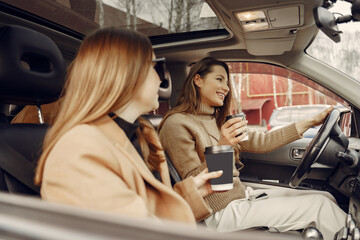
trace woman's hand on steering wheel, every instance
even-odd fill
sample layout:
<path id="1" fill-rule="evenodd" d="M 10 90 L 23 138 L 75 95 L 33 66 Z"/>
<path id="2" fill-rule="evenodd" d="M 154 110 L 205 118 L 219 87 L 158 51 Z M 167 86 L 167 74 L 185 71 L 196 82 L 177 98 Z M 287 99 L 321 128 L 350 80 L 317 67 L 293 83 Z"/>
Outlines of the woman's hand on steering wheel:
<path id="1" fill-rule="evenodd" d="M 313 163 L 315 163 L 322 153 L 324 149 L 327 145 L 331 138 L 331 132 L 334 131 L 340 137 L 341 130 L 338 124 L 339 119 L 341 114 L 339 110 L 332 107 L 329 108 L 316 116 L 314 116 L 313 121 L 319 123 L 323 123 L 322 127 L 320 128 L 307 147 L 304 153 L 300 162 L 292 176 L 289 182 L 289 185 L 294 188 L 298 187 L 302 180 L 305 179 Z M 346 137 L 342 144 L 343 148 L 346 149 L 348 145 L 348 141 Z M 328 110 L 333 110 L 329 113 L 327 113 Z"/>
<path id="2" fill-rule="evenodd" d="M 318 114 L 311 117 L 307 119 L 301 120 L 297 122 L 296 123 L 296 128 L 298 131 L 300 135 L 304 133 L 306 131 L 311 127 L 317 126 L 323 123 L 326 118 L 329 114 L 334 108 L 334 106 L 329 106 L 331 107 L 327 108 Z"/>

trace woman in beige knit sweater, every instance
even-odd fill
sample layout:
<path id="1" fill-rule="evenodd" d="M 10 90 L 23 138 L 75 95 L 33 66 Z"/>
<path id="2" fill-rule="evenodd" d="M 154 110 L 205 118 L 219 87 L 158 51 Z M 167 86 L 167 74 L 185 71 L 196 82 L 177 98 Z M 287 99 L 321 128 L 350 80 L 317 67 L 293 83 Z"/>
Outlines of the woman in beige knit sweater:
<path id="1" fill-rule="evenodd" d="M 249 140 L 241 142 L 245 135 L 237 136 L 246 129 L 247 122 L 238 118 L 234 118 L 225 122 L 225 117 L 230 113 L 231 92 L 229 84 L 229 70 L 226 63 L 208 57 L 197 62 L 192 66 L 181 93 L 177 106 L 166 114 L 159 128 L 160 141 L 182 178 L 185 178 L 196 175 L 206 168 L 206 163 L 204 153 L 205 147 L 216 145 L 233 145 L 237 152 L 242 151 L 258 153 L 269 152 L 300 138 L 309 127 L 321 124 L 332 108 L 306 120 L 300 121 L 278 130 L 265 133 L 249 131 Z M 339 208 L 334 199 L 330 194 L 317 191 L 304 191 L 278 188 L 258 190 L 253 190 L 244 186 L 239 179 L 239 173 L 234 164 L 233 173 L 234 186 L 232 190 L 210 194 L 205 199 L 209 204 L 212 210 L 212 215 L 205 220 L 208 227 L 221 231 L 232 231 L 257 227 L 267 227 L 271 230 L 280 231 L 303 229 L 314 224 L 322 233 L 325 239 L 332 239 L 334 235 L 345 223 L 345 213 Z M 253 196 L 266 191 L 265 197 L 254 200 Z"/>

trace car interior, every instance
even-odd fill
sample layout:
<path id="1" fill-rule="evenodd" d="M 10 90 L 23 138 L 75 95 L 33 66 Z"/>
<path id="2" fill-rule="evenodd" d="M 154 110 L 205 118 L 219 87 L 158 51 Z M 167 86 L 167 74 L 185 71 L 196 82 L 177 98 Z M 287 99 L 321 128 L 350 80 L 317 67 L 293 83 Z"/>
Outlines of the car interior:
<path id="1" fill-rule="evenodd" d="M 0 56 L 2 64 L 0 76 L 1 80 L 1 102 L 9 107 L 11 103 L 19 106 L 30 105 L 34 105 L 38 106 L 40 119 L 40 123 L 43 123 L 40 105 L 54 101 L 58 98 L 64 84 L 65 68 L 63 58 L 60 51 L 54 42 L 46 36 L 33 30 L 15 25 L 13 26 L 5 26 L 1 28 L 1 34 L 0 43 L 3 47 Z M 0 125 L 1 151 L 0 161 L 2 162 L 1 177 L 1 189 L 13 193 L 21 193 L 26 194 L 39 195 L 40 190 L 39 186 L 35 186 L 33 179 L 33 174 L 37 160 L 41 151 L 42 141 L 47 129 L 46 124 L 9 124 L 5 122 Z"/>
<path id="2" fill-rule="evenodd" d="M 245 166 L 239 174 L 244 184 L 256 188 L 281 187 L 303 189 L 312 189 L 330 192 L 336 199 L 340 207 L 349 215 L 336 239 L 360 239 L 360 101 L 358 95 L 360 91 L 360 78 L 337 69 L 309 54 L 316 43 L 316 38 L 322 34 L 329 41 L 337 44 L 349 36 L 339 29 L 342 25 L 360 20 L 360 0 L 347 1 L 351 10 L 351 15 L 334 15 L 330 10 L 336 2 L 346 2 L 338 0 L 271 0 L 245 1 L 221 0 L 198 0 L 202 15 L 210 14 L 211 24 L 218 26 L 208 30 L 206 23 L 199 21 L 197 27 L 192 31 L 179 32 L 170 28 L 164 32 L 163 25 L 149 24 L 150 20 L 138 20 L 137 30 L 148 35 L 152 43 L 157 58 L 165 58 L 167 71 L 159 89 L 160 109 L 143 116 L 157 128 L 164 114 L 174 106 L 191 64 L 204 57 L 209 56 L 225 61 L 234 72 L 232 78 L 242 79 L 247 83 L 240 86 L 241 91 L 256 100 L 261 95 L 250 87 L 261 85 L 273 89 L 274 76 L 270 81 L 256 82 L 260 75 L 276 76 L 278 81 L 292 82 L 293 91 L 299 93 L 290 101 L 300 101 L 300 93 L 315 91 L 315 95 L 323 102 L 308 99 L 310 104 L 337 105 L 313 138 L 303 138 L 269 153 L 241 153 L 241 160 Z M 48 124 L 44 123 L 41 105 L 52 103 L 58 99 L 64 83 L 67 67 L 74 58 L 85 35 L 102 26 L 107 26 L 107 20 L 101 25 L 101 17 L 93 17 L 101 11 L 108 12 L 115 11 L 109 1 L 90 1 L 86 11 L 81 9 L 85 5 L 83 0 L 35 0 L 30 2 L 18 0 L 1 0 L 0 8 L 0 190 L 8 195 L 20 195 L 19 201 L 10 197 L 8 202 L 17 202 L 25 208 L 28 200 L 20 201 L 23 196 L 39 197 L 40 187 L 33 184 L 34 172 Z M 269 233 L 261 229 L 241 233 L 214 235 L 189 231 L 194 235 L 176 232 L 172 239 L 216 239 L 279 239 L 321 239 L 318 233 L 312 229 L 307 232 L 295 231 L 288 233 Z M 243 111 L 250 117 L 253 112 L 281 103 L 281 97 L 290 102 L 284 90 L 277 99 L 271 92 L 262 93 L 261 103 L 255 101 L 241 102 Z M 28 104 L 36 107 L 39 120 L 38 124 L 21 123 L 11 124 L 12 119 Z M 36 212 L 47 212 L 51 215 L 61 215 L 61 210 L 54 210 L 50 207 L 36 203 L 31 199 L 27 207 L 37 209 L 30 214 L 45 214 Z M 99 225 L 107 223 L 119 232 L 126 222 L 102 216 Z M 7 231 L 18 236 L 34 237 L 33 233 L 19 233 L 20 227 L 9 230 L 2 230 L 2 222 L 0 217 L 0 234 Z M 173 184 L 181 180 L 171 160 L 167 158 Z M 263 110 L 260 121 L 251 119 L 256 127 L 264 127 L 263 121 L 272 114 Z M 80 221 L 95 220 L 94 216 L 73 210 Z M 129 15 L 123 14 L 115 26 L 125 28 Z M 167 239 L 166 230 L 154 228 L 159 239 Z M 128 239 L 138 239 L 139 235 L 131 233 Z M 96 20 L 97 24 L 83 16 L 90 16 Z M 58 219 L 54 223 L 61 227 L 62 221 Z M 320 49 L 325 46 L 323 42 L 316 47 Z M 141 8 L 146 9 L 146 3 L 142 3 Z M 170 0 L 171 4 L 181 4 Z M 66 211 L 71 216 L 72 209 Z M 189 7 L 191 1 L 186 1 Z M 11 211 L 4 211 L 11 215 Z"/>

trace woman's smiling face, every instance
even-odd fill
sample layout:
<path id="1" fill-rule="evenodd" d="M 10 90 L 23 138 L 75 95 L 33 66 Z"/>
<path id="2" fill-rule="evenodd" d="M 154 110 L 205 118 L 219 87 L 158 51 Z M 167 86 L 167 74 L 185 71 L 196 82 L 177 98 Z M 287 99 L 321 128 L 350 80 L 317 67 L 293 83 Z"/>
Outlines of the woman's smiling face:
<path id="1" fill-rule="evenodd" d="M 223 106 L 225 98 L 229 92 L 229 86 L 227 72 L 222 66 L 218 65 L 213 65 L 211 68 L 211 72 L 202 78 L 199 74 L 194 77 L 194 81 L 199 89 L 202 104 L 213 107 L 219 107 Z"/>

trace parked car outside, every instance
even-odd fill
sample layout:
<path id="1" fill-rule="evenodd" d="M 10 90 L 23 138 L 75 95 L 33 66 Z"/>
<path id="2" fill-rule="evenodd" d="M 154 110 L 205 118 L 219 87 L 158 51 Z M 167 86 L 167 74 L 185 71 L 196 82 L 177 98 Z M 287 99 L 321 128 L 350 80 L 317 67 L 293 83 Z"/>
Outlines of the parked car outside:
<path id="1" fill-rule="evenodd" d="M 291 123 L 313 116 L 319 113 L 330 106 L 328 105 L 299 105 L 295 106 L 285 106 L 274 110 L 270 118 L 269 122 L 267 126 L 268 131 L 274 130 L 288 125 Z M 315 126 L 317 127 L 312 127 L 306 131 L 303 135 L 306 138 L 313 138 L 319 130 L 320 126 Z"/>
<path id="2" fill-rule="evenodd" d="M 313 116 L 319 113 L 329 107 L 331 105 L 321 104 L 317 104 L 315 105 L 306 105 L 286 106 L 275 109 L 272 114 L 268 123 L 267 128 L 268 131 L 272 131 L 279 128 L 283 127 L 295 122 L 308 118 L 309 116 Z M 315 126 L 308 129 L 303 135 L 304 138 L 313 138 L 319 130 L 321 126 Z M 334 106 L 341 111 L 346 111 L 344 110 L 348 109 L 340 105 Z"/>

